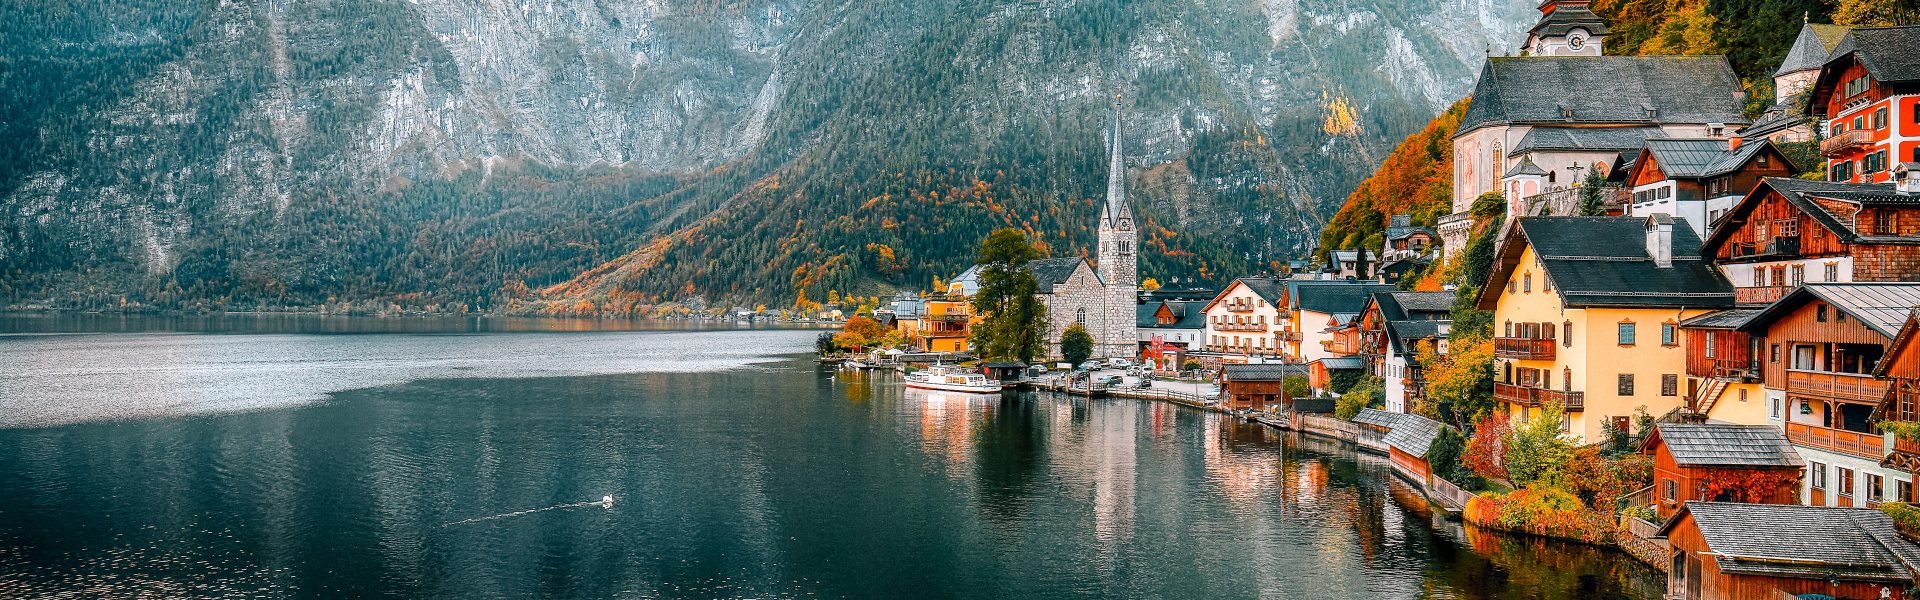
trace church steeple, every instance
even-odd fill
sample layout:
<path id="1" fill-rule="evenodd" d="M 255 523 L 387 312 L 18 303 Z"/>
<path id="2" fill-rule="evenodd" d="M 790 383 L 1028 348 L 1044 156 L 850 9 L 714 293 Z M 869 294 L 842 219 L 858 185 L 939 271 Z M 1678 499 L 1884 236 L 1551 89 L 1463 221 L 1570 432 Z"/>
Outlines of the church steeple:
<path id="1" fill-rule="evenodd" d="M 1603 56 L 1603 41 L 1609 32 L 1604 20 L 1590 10 L 1590 0 L 1544 0 L 1538 8 L 1543 13 L 1540 20 L 1531 30 L 1522 49 L 1533 56 Z"/>
<path id="2" fill-rule="evenodd" d="M 1117 94 L 1113 101 L 1110 127 L 1109 156 L 1109 175 L 1106 200 L 1102 208 L 1098 234 L 1098 267 L 1100 274 L 1107 284 L 1117 290 L 1123 290 L 1130 296 L 1138 282 L 1136 249 L 1137 234 L 1132 213 L 1125 194 L 1126 165 L 1124 161 L 1120 109 L 1120 98 Z"/>

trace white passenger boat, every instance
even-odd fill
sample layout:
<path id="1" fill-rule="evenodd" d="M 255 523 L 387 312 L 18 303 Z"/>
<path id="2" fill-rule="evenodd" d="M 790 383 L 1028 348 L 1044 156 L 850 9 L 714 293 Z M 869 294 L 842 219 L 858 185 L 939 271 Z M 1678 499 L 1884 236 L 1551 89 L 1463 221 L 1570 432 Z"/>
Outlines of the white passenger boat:
<path id="1" fill-rule="evenodd" d="M 959 369 L 939 365 L 935 365 L 924 370 L 909 374 L 906 378 L 906 387 L 923 389 L 977 393 L 996 393 L 1002 390 L 1002 383 L 979 373 L 967 372 Z"/>

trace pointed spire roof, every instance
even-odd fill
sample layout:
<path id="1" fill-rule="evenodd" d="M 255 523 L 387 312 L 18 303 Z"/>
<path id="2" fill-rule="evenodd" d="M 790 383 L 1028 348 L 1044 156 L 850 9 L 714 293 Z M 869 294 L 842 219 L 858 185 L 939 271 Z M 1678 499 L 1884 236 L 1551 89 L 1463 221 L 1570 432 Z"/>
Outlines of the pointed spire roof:
<path id="1" fill-rule="evenodd" d="M 1132 216 L 1125 195 L 1125 181 L 1126 173 L 1122 145 L 1122 137 L 1120 114 L 1120 97 L 1116 95 L 1113 101 L 1110 128 L 1110 153 L 1109 176 L 1106 202 L 1103 213 L 1103 218 L 1116 224 L 1121 221 L 1131 222 Z"/>
<path id="2" fill-rule="evenodd" d="M 1778 76 L 1809 70 L 1819 70 L 1828 59 L 1832 51 L 1848 31 L 1847 27 L 1836 25 L 1803 23 L 1803 26 L 1780 67 L 1773 75 Z"/>

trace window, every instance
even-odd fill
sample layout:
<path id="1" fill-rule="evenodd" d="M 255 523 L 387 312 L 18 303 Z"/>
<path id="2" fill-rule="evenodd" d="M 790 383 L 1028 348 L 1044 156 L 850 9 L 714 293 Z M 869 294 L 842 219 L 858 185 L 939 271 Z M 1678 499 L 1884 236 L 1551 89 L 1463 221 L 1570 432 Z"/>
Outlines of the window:
<path id="1" fill-rule="evenodd" d="M 1678 332 L 1676 323 L 1669 322 L 1661 324 L 1661 345 L 1670 347 L 1678 345 Z"/>
<path id="2" fill-rule="evenodd" d="M 1742 388 L 1738 390 L 1738 401 L 1743 403 L 1748 402 L 1748 389 Z"/>
<path id="3" fill-rule="evenodd" d="M 1907 503 L 1911 503 L 1915 501 L 1913 481 L 1908 480 L 1896 480 L 1896 501 Z"/>
<path id="4" fill-rule="evenodd" d="M 1770 154 L 1763 152 L 1758 156 L 1757 165 L 1760 167 L 1765 168 L 1770 167 Z"/>
<path id="5" fill-rule="evenodd" d="M 1828 322 L 1828 307 L 1824 304 L 1816 304 L 1815 317 L 1817 322 Z"/>
<path id="6" fill-rule="evenodd" d="M 1770 350 L 1770 362 L 1780 362 L 1780 344 L 1772 344 Z"/>
<path id="7" fill-rule="evenodd" d="M 1753 271 L 1753 287 L 1765 287 L 1767 284 L 1765 267 L 1756 267 Z"/>
<path id="8" fill-rule="evenodd" d="M 1541 288 L 1543 292 L 1551 292 L 1552 288 L 1551 277 L 1545 273 L 1543 273 L 1541 284 Z"/>
<path id="9" fill-rule="evenodd" d="M 1523 293 L 1530 293 L 1532 289 L 1532 277 L 1530 273 L 1523 274 Z"/>
<path id="10" fill-rule="evenodd" d="M 1825 464 L 1818 462 L 1810 462 L 1808 467 L 1809 477 L 1809 484 L 1812 489 L 1819 490 L 1826 489 L 1827 469 Z"/>
<path id="11" fill-rule="evenodd" d="M 1883 129 L 1887 127 L 1888 123 L 1888 109 L 1883 107 L 1876 110 L 1872 116 L 1872 127 L 1875 129 Z"/>
<path id="12" fill-rule="evenodd" d="M 1849 161 L 1838 161 L 1832 164 L 1830 178 L 1833 181 L 1839 181 L 1843 182 L 1852 179 L 1853 167 L 1853 163 Z"/>
<path id="13" fill-rule="evenodd" d="M 1850 497 L 1854 495 L 1854 471 L 1850 469 L 1842 467 L 1836 467 L 1836 476 L 1834 481 L 1836 493 L 1841 496 Z"/>
<path id="14" fill-rule="evenodd" d="M 1865 473 L 1863 479 L 1863 483 L 1866 487 L 1865 492 L 1868 502 L 1873 503 L 1878 503 L 1885 500 L 1884 487 L 1884 479 L 1882 475 L 1871 473 Z"/>
<path id="15" fill-rule="evenodd" d="M 1507 292 L 1511 294 L 1516 291 L 1516 282 L 1510 278 L 1507 284 Z"/>
<path id="16" fill-rule="evenodd" d="M 1786 274 L 1784 266 L 1776 266 L 1771 269 L 1772 276 L 1771 278 L 1773 286 L 1784 286 L 1786 283 Z"/>
<path id="17" fill-rule="evenodd" d="M 1572 325 L 1570 320 L 1563 322 L 1562 326 L 1563 336 L 1563 345 L 1567 347 L 1571 347 L 1573 343 Z"/>
<path id="18" fill-rule="evenodd" d="M 1770 417 L 1774 419 L 1779 419 L 1781 416 L 1781 400 L 1778 398 L 1773 398 L 1770 403 Z"/>
<path id="19" fill-rule="evenodd" d="M 1795 264 L 1790 267 L 1788 283 L 1789 286 L 1798 286 L 1805 282 L 1805 266 L 1801 264 Z"/>
<path id="20" fill-rule="evenodd" d="M 1864 129 L 1866 126 L 1865 115 L 1859 115 L 1853 118 L 1851 129 L 1855 130 Z"/>
<path id="21" fill-rule="evenodd" d="M 1076 317 L 1076 323 L 1083 326 L 1086 324 L 1086 308 L 1081 308 L 1077 310 Z"/>
<path id="22" fill-rule="evenodd" d="M 1622 396 L 1630 396 L 1634 395 L 1634 374 L 1619 374 L 1617 384 L 1618 388 L 1617 393 Z"/>
<path id="23" fill-rule="evenodd" d="M 1505 333 L 1504 337 L 1514 337 L 1514 327 L 1512 321 L 1505 321 L 1504 326 Z"/>
<path id="24" fill-rule="evenodd" d="M 1761 240 L 1767 237 L 1768 227 L 1768 222 L 1761 220 L 1756 220 L 1753 225 L 1753 233 L 1756 243 Z"/>
<path id="25" fill-rule="evenodd" d="M 1704 334 L 1704 355 L 1708 358 L 1716 358 L 1716 345 L 1717 335 L 1710 331 Z"/>
<path id="26" fill-rule="evenodd" d="M 1662 478 L 1662 497 L 1669 502 L 1677 502 L 1677 486 L 1675 481 L 1667 478 Z"/>
<path id="27" fill-rule="evenodd" d="M 1844 93 L 1844 97 L 1852 97 L 1866 92 L 1868 88 L 1868 78 L 1864 74 L 1846 82 Z"/>
<path id="28" fill-rule="evenodd" d="M 1663 374 L 1661 382 L 1661 396 L 1676 396 L 1678 392 L 1678 374 Z"/>
<path id="29" fill-rule="evenodd" d="M 1834 282 L 1838 281 L 1838 266 L 1836 262 L 1826 262 L 1823 266 L 1825 281 L 1828 282 Z"/>
<path id="30" fill-rule="evenodd" d="M 1635 323 L 1628 321 L 1619 323 L 1617 335 L 1618 339 L 1617 344 L 1624 346 L 1630 346 L 1635 345 Z"/>

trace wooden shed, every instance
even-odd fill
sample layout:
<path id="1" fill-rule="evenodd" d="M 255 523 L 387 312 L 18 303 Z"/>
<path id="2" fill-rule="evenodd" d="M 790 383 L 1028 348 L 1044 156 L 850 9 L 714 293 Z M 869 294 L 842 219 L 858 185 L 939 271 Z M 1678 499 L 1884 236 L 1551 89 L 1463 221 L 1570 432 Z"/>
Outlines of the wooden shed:
<path id="1" fill-rule="evenodd" d="M 1797 504 L 1800 478 L 1806 464 L 1780 430 L 1774 426 L 1715 423 L 1663 423 L 1658 425 L 1642 444 L 1642 452 L 1654 458 L 1654 494 L 1657 513 L 1664 519 L 1670 517 L 1688 501 L 1731 501 L 1782 504 Z"/>
<path id="2" fill-rule="evenodd" d="M 1285 401 L 1284 380 L 1289 375 L 1298 374 L 1298 366 L 1276 363 L 1256 364 L 1222 365 L 1220 373 L 1223 404 L 1230 409 L 1264 410 L 1282 405 Z"/>
<path id="3" fill-rule="evenodd" d="M 1351 420 L 1360 426 L 1360 435 L 1356 442 L 1361 448 L 1387 454 L 1396 472 L 1423 485 L 1427 484 L 1431 475 L 1431 467 L 1426 457 L 1431 444 L 1444 426 L 1440 423 L 1419 415 L 1391 412 L 1366 407 Z"/>
<path id="4" fill-rule="evenodd" d="M 1711 502 L 1687 502 L 1654 536 L 1666 539 L 1671 547 L 1668 597 L 1677 600 L 1768 600 L 1802 594 L 1820 594 L 1844 600 L 1867 600 L 1904 597 L 1903 592 L 1912 586 L 1916 565 L 1920 565 L 1920 546 L 1898 533 L 1891 519 L 1876 509 Z"/>

